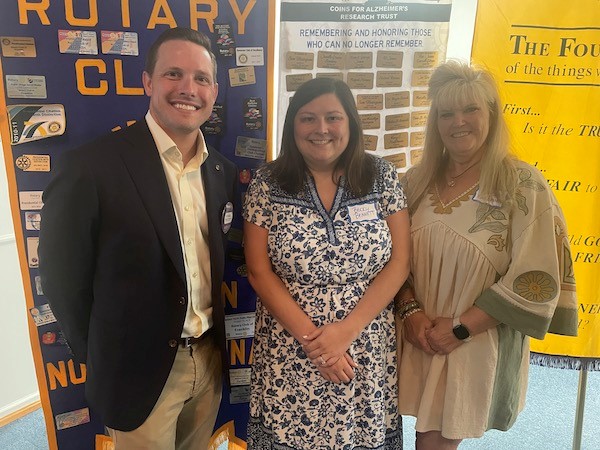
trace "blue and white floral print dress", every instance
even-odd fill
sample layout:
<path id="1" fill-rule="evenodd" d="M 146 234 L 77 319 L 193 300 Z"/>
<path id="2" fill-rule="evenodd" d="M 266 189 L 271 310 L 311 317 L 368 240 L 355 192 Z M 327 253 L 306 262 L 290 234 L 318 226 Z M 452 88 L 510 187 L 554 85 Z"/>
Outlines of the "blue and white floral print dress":
<path id="1" fill-rule="evenodd" d="M 349 349 L 350 355 L 359 366 L 354 379 L 349 384 L 337 384 L 325 380 L 304 353 L 300 344 L 269 313 L 258 299 L 254 345 L 254 360 L 251 384 L 250 419 L 248 427 L 248 448 L 253 450 L 274 449 L 344 449 L 402 449 L 401 419 L 397 407 L 397 363 L 393 303 L 390 297 L 390 305 L 364 329 Z M 312 178 L 307 174 L 302 191 L 294 195 L 288 194 L 272 181 L 264 169 L 258 171 L 247 192 L 244 208 L 244 219 L 268 230 L 268 253 L 275 272 L 282 280 L 295 300 L 317 326 L 342 320 L 356 305 L 373 279 L 384 267 L 391 255 L 391 236 L 385 218 L 405 207 L 405 198 L 394 167 L 384 160 L 375 157 L 376 179 L 371 193 L 357 199 L 345 187 L 344 177 L 340 183 L 331 210 L 327 213 L 319 198 Z M 372 211 L 361 219 L 360 210 Z"/>

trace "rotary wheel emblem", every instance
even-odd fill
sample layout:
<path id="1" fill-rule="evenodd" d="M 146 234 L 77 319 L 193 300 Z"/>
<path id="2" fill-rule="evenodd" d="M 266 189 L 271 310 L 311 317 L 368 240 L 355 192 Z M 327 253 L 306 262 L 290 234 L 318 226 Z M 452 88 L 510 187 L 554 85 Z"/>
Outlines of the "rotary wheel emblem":
<path id="1" fill-rule="evenodd" d="M 15 163 L 18 168 L 22 170 L 26 170 L 30 168 L 31 166 L 31 162 L 30 158 L 24 155 L 21 156 L 20 156 L 16 159 Z"/>

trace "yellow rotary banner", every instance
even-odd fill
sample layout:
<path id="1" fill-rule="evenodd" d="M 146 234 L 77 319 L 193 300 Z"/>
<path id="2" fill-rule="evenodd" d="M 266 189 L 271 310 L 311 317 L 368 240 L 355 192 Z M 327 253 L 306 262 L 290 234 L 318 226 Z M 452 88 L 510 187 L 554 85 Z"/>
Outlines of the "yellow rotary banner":
<path id="1" fill-rule="evenodd" d="M 566 216 L 579 301 L 579 318 L 578 337 L 547 336 L 543 341 L 532 340 L 532 351 L 549 355 L 600 358 L 600 176 L 600 4 L 598 0 L 580 0 L 576 2 L 565 2 L 561 0 L 546 0 L 541 8 L 540 2 L 528 0 L 479 0 L 472 52 L 473 61 L 488 68 L 496 77 L 504 103 L 504 113 L 511 131 L 514 153 L 541 170 L 557 197 Z M 587 366 L 600 367 L 600 361 L 586 360 Z"/>

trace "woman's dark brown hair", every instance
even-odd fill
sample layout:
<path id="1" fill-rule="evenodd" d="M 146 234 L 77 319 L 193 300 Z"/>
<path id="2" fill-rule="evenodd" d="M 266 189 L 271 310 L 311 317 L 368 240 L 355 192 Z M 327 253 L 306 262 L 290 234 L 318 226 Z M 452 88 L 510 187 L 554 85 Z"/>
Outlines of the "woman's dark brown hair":
<path id="1" fill-rule="evenodd" d="M 291 100 L 285 118 L 280 153 L 277 158 L 267 166 L 271 177 L 285 190 L 290 193 L 296 193 L 302 189 L 306 169 L 306 165 L 302 156 L 297 147 L 294 136 L 294 120 L 298 112 L 303 106 L 322 95 L 333 93 L 341 103 L 348 117 L 350 134 L 348 144 L 336 164 L 334 174 L 341 170 L 345 175 L 348 189 L 355 195 L 359 196 L 368 193 L 372 188 L 375 175 L 374 159 L 365 153 L 362 126 L 353 95 L 347 84 L 340 80 L 324 77 L 310 80 L 301 85 Z"/>

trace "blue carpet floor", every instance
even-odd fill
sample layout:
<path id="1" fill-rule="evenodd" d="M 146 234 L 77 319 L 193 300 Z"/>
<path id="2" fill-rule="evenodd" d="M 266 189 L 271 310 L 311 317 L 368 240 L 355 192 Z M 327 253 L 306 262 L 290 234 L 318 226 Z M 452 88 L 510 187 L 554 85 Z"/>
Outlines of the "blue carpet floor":
<path id="1" fill-rule="evenodd" d="M 0 450 L 48 450 L 48 445 L 46 431 L 42 410 L 39 409 L 23 417 L 0 428 Z"/>
<path id="2" fill-rule="evenodd" d="M 465 440 L 459 450 L 572 450 L 573 434 L 579 378 L 579 372 L 571 370 L 553 369 L 531 365 L 530 370 L 530 379 L 526 407 L 511 430 L 507 432 L 490 431 L 481 439 Z M 0 450 L 48 450 L 42 411 L 38 410 L 0 429 Z M 600 450 L 600 372 L 589 372 L 588 379 L 581 450 Z M 405 450 L 414 450 L 414 419 L 407 416 L 404 420 Z"/>

